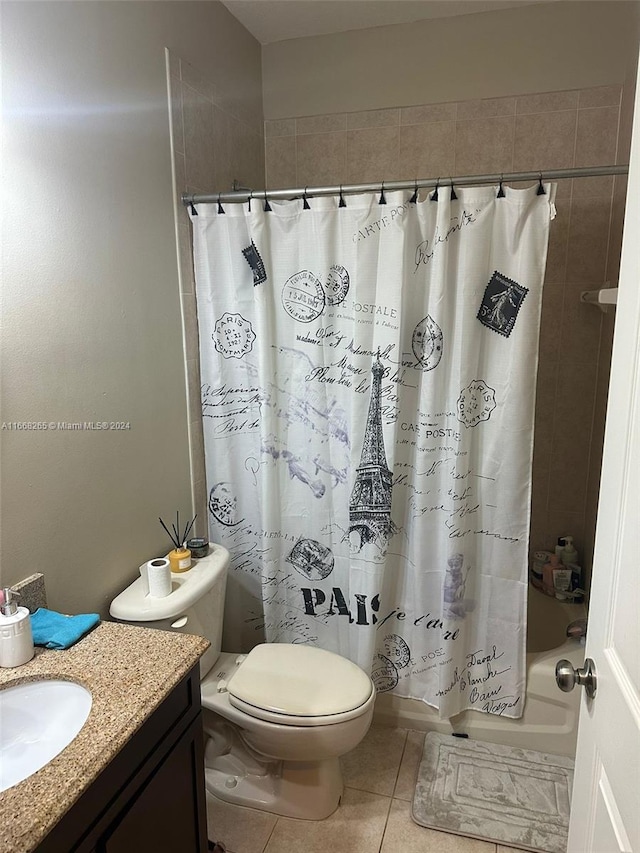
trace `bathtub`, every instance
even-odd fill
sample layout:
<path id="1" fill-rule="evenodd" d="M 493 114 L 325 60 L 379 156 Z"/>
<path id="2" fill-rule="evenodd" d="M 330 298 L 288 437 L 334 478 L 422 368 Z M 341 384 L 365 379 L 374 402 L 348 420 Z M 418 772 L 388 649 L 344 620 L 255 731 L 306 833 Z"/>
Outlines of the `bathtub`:
<path id="1" fill-rule="evenodd" d="M 442 733 L 463 732 L 476 739 L 561 755 L 575 756 L 578 717 L 581 691 L 578 687 L 570 693 L 562 693 L 555 683 L 555 665 L 560 658 L 567 658 L 575 667 L 582 666 L 584 659 L 584 646 L 579 641 L 566 638 L 566 628 L 569 623 L 586 615 L 584 606 L 557 601 L 529 585 L 527 648 L 527 692 L 523 716 L 519 719 L 512 719 L 471 711 L 464 712 L 448 720 L 439 720 L 434 709 L 417 700 L 398 697 L 388 693 L 377 696 L 374 715 L 374 723 L 424 731 L 436 731 Z"/>

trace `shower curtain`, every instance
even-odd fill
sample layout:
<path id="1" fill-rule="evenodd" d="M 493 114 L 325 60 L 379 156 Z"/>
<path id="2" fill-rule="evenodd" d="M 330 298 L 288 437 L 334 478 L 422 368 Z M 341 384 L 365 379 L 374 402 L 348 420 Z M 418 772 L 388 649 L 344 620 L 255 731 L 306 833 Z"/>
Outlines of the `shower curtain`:
<path id="1" fill-rule="evenodd" d="M 439 190 L 439 199 L 412 200 L 408 193 L 364 194 L 340 200 L 332 197 L 249 204 L 200 204 L 192 214 L 210 539 L 231 551 L 225 622 L 224 647 L 239 651 L 262 641 L 312 644 L 348 657 L 370 674 L 378 690 L 423 700 L 446 718 L 468 708 L 509 717 L 521 717 L 524 702 L 528 535 L 537 350 L 543 276 L 555 187 L 545 184 L 544 190 L 488 187 Z"/>

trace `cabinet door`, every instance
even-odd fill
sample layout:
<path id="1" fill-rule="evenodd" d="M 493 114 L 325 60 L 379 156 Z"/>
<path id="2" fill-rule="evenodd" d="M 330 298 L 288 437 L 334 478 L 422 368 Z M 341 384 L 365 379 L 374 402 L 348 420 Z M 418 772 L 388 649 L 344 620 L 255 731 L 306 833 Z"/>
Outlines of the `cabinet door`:
<path id="1" fill-rule="evenodd" d="M 105 833 L 97 849 L 106 853 L 197 853 L 205 853 L 207 848 L 203 769 L 202 726 L 200 714 L 187 730 L 157 769 Z"/>

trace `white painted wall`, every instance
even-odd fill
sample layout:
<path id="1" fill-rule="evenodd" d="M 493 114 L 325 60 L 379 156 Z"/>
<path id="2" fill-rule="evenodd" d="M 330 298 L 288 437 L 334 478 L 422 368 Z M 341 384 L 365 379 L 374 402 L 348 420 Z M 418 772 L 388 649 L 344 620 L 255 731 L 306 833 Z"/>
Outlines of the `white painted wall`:
<path id="1" fill-rule="evenodd" d="M 45 571 L 51 606 L 68 611 L 106 610 L 111 597 L 134 576 L 138 563 L 166 547 L 156 516 L 190 508 L 185 387 L 172 198 L 164 46 L 189 60 L 249 115 L 259 114 L 261 102 L 261 48 L 219 2 L 141 2 L 9 2 L 0 4 L 3 66 L 3 243 L 2 422 L 130 421 L 131 429 L 120 432 L 0 431 L 2 474 L 1 583 L 9 584 L 36 570 Z M 268 118 L 596 85 L 622 81 L 636 38 L 636 3 L 564 2 L 269 45 L 264 51 L 265 103 Z"/>
<path id="2" fill-rule="evenodd" d="M 565 1 L 360 30 L 331 35 L 295 39 L 266 45 L 263 49 L 264 106 L 266 119 L 345 112 L 583 88 L 622 83 L 637 56 L 639 3 L 633 2 Z"/>
<path id="3" fill-rule="evenodd" d="M 98 609 L 105 615 L 111 598 L 133 578 L 141 561 L 161 553 L 168 544 L 157 517 L 191 509 L 184 364 L 175 238 L 164 47 L 187 58 L 248 112 L 261 113 L 260 47 L 219 2 L 3 2 L 1 6 L 3 71 L 4 147 L 2 422 L 129 421 L 129 431 L 0 431 L 2 470 L 1 584 L 10 584 L 35 571 L 44 571 L 50 606 L 70 613 Z"/>

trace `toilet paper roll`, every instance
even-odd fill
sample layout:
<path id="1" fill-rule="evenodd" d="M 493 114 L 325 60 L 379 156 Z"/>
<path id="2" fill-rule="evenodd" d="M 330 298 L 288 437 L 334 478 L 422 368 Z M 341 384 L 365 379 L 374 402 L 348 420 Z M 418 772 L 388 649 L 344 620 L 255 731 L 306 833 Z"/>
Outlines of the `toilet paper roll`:
<path id="1" fill-rule="evenodd" d="M 164 558 L 148 561 L 145 565 L 148 580 L 149 594 L 152 597 L 167 597 L 171 592 L 171 573 L 169 560 Z"/>

